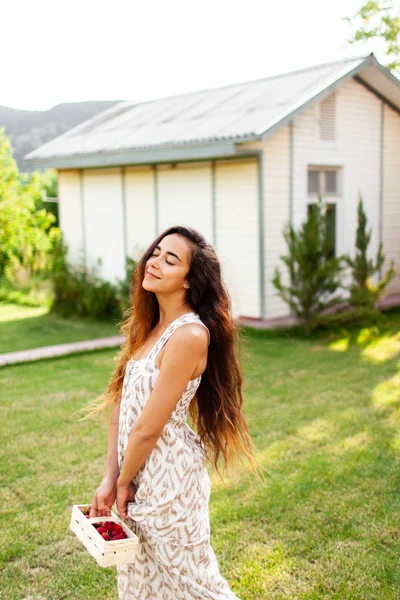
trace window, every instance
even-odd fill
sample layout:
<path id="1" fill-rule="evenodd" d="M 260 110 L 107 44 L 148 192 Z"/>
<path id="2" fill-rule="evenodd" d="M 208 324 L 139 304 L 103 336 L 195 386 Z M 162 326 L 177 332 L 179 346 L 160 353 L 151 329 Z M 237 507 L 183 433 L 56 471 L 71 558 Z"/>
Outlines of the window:
<path id="1" fill-rule="evenodd" d="M 332 167 L 308 167 L 308 195 L 339 195 L 339 169 Z"/>
<path id="2" fill-rule="evenodd" d="M 327 258 L 334 258 L 336 255 L 336 204 L 328 203 L 326 206 L 326 236 L 328 240 L 328 249 Z M 307 205 L 308 211 L 308 216 L 315 209 L 316 205 L 315 203 L 310 203 Z"/>

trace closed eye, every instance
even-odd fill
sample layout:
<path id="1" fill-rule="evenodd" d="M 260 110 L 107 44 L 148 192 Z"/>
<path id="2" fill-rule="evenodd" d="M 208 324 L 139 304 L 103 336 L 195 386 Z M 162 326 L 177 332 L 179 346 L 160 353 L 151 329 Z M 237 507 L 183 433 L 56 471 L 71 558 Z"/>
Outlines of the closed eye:
<path id="1" fill-rule="evenodd" d="M 171 263 L 167 260 L 166 259 L 166 263 L 172 266 L 174 266 L 174 263 Z M 153 252 L 151 255 L 152 256 L 156 256 Z M 159 256 L 158 254 L 157 256 Z"/>

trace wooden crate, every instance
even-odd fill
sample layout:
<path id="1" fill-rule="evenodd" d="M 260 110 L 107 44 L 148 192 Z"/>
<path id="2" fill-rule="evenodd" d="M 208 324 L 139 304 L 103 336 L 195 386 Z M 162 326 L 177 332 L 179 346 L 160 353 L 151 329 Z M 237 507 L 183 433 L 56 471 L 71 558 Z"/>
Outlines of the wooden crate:
<path id="1" fill-rule="evenodd" d="M 134 563 L 137 549 L 138 538 L 112 510 L 110 516 L 87 518 L 80 509 L 91 505 L 85 505 L 73 505 L 71 513 L 70 529 L 73 531 L 101 567 L 107 567 L 121 564 Z M 112 521 L 117 523 L 121 526 L 128 537 L 125 539 L 113 541 L 106 541 L 92 524 L 93 523 Z"/>

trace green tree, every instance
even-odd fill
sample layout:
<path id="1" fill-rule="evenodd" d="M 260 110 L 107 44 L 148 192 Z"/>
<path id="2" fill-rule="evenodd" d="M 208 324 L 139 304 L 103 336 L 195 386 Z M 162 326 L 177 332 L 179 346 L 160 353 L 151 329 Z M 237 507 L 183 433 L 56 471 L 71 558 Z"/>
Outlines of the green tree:
<path id="1" fill-rule="evenodd" d="M 289 272 L 289 285 L 283 284 L 279 268 L 276 267 L 272 283 L 278 291 L 278 295 L 285 301 L 300 320 L 304 323 L 305 330 L 308 335 L 316 324 L 318 315 L 325 309 L 343 301 L 340 296 L 332 296 L 341 285 L 340 274 L 344 267 L 343 262 L 343 257 L 332 256 L 332 240 L 329 234 L 326 206 L 320 195 L 317 203 L 313 204 L 313 210 L 309 211 L 307 219 L 297 232 L 291 225 L 287 225 L 283 233 L 288 249 L 288 254 L 280 257 Z"/>
<path id="2" fill-rule="evenodd" d="M 351 44 L 373 40 L 381 41 L 384 48 L 384 53 L 387 59 L 386 66 L 391 70 L 400 73 L 400 4 L 399 0 L 365 0 L 361 7 L 353 17 L 346 17 L 345 20 L 353 27 L 354 31 L 351 36 L 347 41 Z"/>
<path id="3" fill-rule="evenodd" d="M 54 239 L 59 233 L 58 229 L 53 227 L 55 217 L 44 209 L 37 210 L 36 203 L 41 196 L 41 177 L 37 171 L 30 174 L 19 174 L 14 158 L 10 140 L 5 134 L 4 129 L 0 127 L 0 276 L 5 277 L 11 282 L 23 286 L 27 285 L 31 277 L 35 274 L 42 273 L 48 269 L 51 261 L 51 250 Z"/>
<path id="4" fill-rule="evenodd" d="M 59 227 L 59 217 L 58 202 L 54 202 L 53 199 L 58 197 L 58 180 L 57 171 L 51 169 L 47 169 L 43 171 L 35 171 L 31 173 L 31 177 L 37 177 L 40 190 L 40 195 L 35 200 L 36 209 L 46 209 L 46 211 L 53 214 L 56 219 L 53 226 Z"/>
<path id="5" fill-rule="evenodd" d="M 371 278 L 380 271 L 386 257 L 382 254 L 382 244 L 380 242 L 375 264 L 372 259 L 368 259 L 367 252 L 371 237 L 371 230 L 367 231 L 367 217 L 364 209 L 362 196 L 359 194 L 358 211 L 358 225 L 356 235 L 356 250 L 354 258 L 346 256 L 345 261 L 351 269 L 352 283 L 348 288 L 350 292 L 349 301 L 350 305 L 356 308 L 364 308 L 369 310 L 373 310 L 376 302 L 384 293 L 388 284 L 396 274 L 394 266 L 394 261 L 392 260 L 389 268 L 376 285 L 373 284 Z"/>

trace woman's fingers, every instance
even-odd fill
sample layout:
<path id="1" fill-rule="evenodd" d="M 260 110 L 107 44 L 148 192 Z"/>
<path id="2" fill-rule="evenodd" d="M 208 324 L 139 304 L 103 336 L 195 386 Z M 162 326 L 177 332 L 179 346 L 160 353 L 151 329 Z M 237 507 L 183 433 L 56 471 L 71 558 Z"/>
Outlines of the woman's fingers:
<path id="1" fill-rule="evenodd" d="M 106 504 L 102 498 L 98 498 L 98 497 L 95 493 L 95 495 L 92 501 L 90 513 L 90 518 L 102 516 L 111 516 L 111 511 L 110 507 Z"/>
<path id="2" fill-rule="evenodd" d="M 90 518 L 91 518 L 99 516 L 98 511 L 98 506 L 96 494 L 93 498 L 91 505 L 90 514 Z"/>

